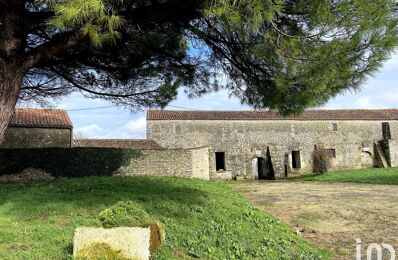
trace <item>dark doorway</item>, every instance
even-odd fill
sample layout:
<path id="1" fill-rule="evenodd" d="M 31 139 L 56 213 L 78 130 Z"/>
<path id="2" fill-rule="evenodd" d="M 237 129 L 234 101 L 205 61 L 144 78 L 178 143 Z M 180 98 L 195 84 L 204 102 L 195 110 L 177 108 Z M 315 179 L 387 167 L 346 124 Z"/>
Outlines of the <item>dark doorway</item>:
<path id="1" fill-rule="evenodd" d="M 301 169 L 301 160 L 300 151 L 292 151 L 292 168 L 295 169 Z"/>
<path id="2" fill-rule="evenodd" d="M 216 171 L 223 170 L 225 171 L 226 170 L 225 163 L 225 153 L 223 152 L 217 152 L 215 153 L 216 165 Z"/>
<path id="3" fill-rule="evenodd" d="M 267 176 L 266 169 L 266 162 L 264 158 L 260 157 L 258 157 L 257 160 L 258 179 L 266 179 L 266 174 Z"/>
<path id="4" fill-rule="evenodd" d="M 273 167 L 270 153 L 269 148 L 267 148 L 266 157 L 267 158 L 259 157 L 255 158 L 254 164 L 257 176 L 258 179 L 271 179 L 271 180 L 275 179 L 275 175 Z"/>
<path id="5" fill-rule="evenodd" d="M 391 138 L 390 130 L 390 126 L 388 122 L 383 122 L 382 125 L 383 140 L 390 140 Z"/>

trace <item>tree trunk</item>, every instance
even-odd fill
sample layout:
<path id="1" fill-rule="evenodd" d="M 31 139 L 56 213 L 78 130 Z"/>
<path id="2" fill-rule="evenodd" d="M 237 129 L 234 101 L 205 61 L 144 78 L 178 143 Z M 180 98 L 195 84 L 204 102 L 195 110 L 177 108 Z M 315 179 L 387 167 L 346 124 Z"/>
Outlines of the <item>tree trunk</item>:
<path id="1" fill-rule="evenodd" d="M 23 78 L 28 68 L 24 68 L 23 63 L 24 58 L 23 55 L 26 43 L 25 41 L 27 32 L 26 30 L 24 18 L 25 8 L 25 1 L 19 0 L 8 1 L 0 0 L 0 144 L 2 143 L 6 129 L 14 113 L 16 104 L 21 87 Z"/>
<path id="2" fill-rule="evenodd" d="M 13 116 L 15 111 L 15 107 L 18 97 L 22 83 L 23 77 L 24 75 L 20 67 L 12 66 L 6 66 L 0 62 L 0 145 L 4 138 L 4 135 L 6 130 Z"/>

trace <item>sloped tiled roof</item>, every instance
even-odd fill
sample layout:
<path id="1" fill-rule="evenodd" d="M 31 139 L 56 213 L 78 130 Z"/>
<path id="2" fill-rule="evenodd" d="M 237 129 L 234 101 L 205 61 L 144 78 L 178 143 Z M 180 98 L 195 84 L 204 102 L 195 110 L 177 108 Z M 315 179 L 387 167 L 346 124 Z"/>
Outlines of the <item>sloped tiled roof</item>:
<path id="1" fill-rule="evenodd" d="M 69 117 L 67 112 L 63 110 L 53 109 L 35 109 L 21 108 L 17 108 L 13 117 L 9 125 L 9 126 L 14 127 L 32 127 L 55 128 L 61 128 L 72 129 L 72 123 Z"/>
<path id="2" fill-rule="evenodd" d="M 377 110 L 355 109 L 342 109 L 340 110 L 308 110 L 298 115 L 285 117 L 278 113 L 273 111 L 195 111 L 171 110 L 147 110 L 147 120 L 299 120 L 303 121 L 318 120 L 398 120 L 398 109 L 383 109 Z"/>
<path id="3" fill-rule="evenodd" d="M 136 149 L 143 150 L 162 149 L 157 143 L 152 140 L 142 139 L 73 139 L 73 147 L 97 148 L 115 148 Z"/>

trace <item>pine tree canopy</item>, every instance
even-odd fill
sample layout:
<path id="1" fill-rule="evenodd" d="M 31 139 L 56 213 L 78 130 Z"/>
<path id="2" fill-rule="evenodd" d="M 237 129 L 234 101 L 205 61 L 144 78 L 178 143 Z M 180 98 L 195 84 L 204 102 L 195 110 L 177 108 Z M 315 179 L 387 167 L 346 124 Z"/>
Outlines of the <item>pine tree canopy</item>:
<path id="1" fill-rule="evenodd" d="M 300 112 L 305 108 L 319 106 L 338 94 L 348 90 L 357 90 L 368 76 L 377 71 L 398 45 L 397 6 L 395 0 L 11 0 L 0 0 L 0 73 L 14 67 L 22 75 L 17 97 L 21 100 L 33 100 L 42 102 L 50 98 L 57 98 L 78 91 L 91 98 L 102 98 L 134 110 L 147 107 L 163 107 L 176 98 L 177 91 L 181 86 L 191 97 L 226 88 L 229 93 L 255 108 L 268 108 L 277 110 L 284 114 Z M 0 91 L 9 91 L 10 86 L 2 86 Z M 0 80 L 8 78 L 3 75 Z"/>

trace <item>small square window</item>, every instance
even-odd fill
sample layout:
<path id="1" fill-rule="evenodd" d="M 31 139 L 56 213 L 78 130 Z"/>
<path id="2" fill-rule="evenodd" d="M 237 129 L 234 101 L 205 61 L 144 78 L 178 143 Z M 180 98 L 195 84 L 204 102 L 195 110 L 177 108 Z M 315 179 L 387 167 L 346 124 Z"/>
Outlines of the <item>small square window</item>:
<path id="1" fill-rule="evenodd" d="M 338 129 L 338 124 L 337 123 L 333 123 L 332 125 L 332 129 L 333 131 L 337 131 Z"/>
<path id="2" fill-rule="evenodd" d="M 330 148 L 332 149 L 327 149 L 329 156 L 329 157 L 336 158 L 336 152 L 334 148 Z"/>

